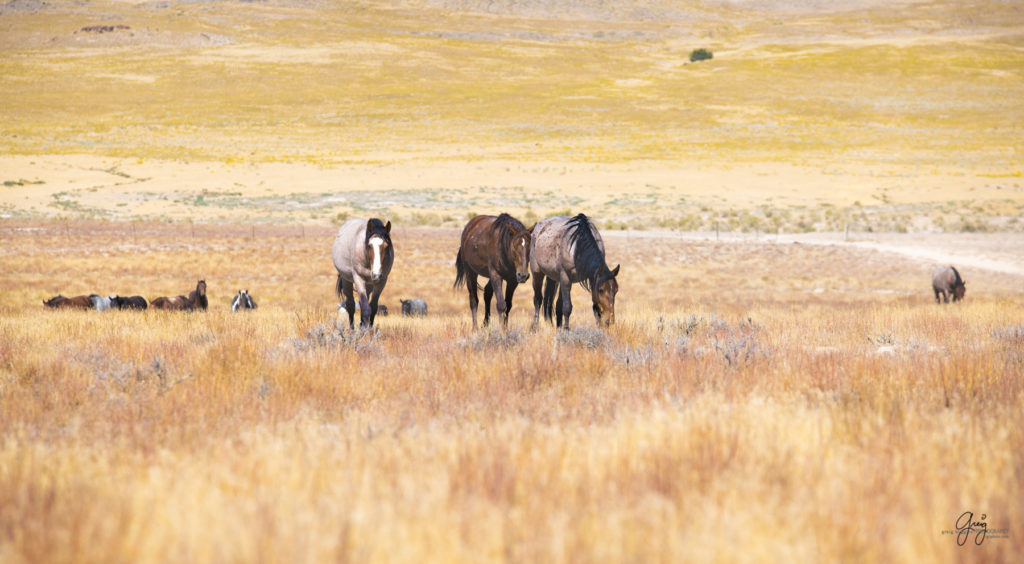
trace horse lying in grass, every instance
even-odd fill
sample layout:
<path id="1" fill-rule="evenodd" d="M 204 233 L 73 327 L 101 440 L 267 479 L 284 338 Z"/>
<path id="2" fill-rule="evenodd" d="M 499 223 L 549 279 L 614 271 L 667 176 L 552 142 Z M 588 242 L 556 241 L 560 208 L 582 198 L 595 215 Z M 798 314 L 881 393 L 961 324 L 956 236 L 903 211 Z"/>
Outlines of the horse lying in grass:
<path id="1" fill-rule="evenodd" d="M 69 298 L 61 295 L 59 295 L 47 300 L 42 301 L 45 307 L 61 309 L 94 309 L 94 303 L 90 296 L 86 295 L 82 295 Z"/>
<path id="2" fill-rule="evenodd" d="M 191 292 L 188 296 L 181 295 L 172 297 L 159 297 L 154 299 L 150 302 L 150 306 L 155 309 L 171 310 L 190 311 L 197 309 L 206 310 L 208 305 L 206 294 L 207 287 L 204 279 L 197 283 L 196 289 Z"/>

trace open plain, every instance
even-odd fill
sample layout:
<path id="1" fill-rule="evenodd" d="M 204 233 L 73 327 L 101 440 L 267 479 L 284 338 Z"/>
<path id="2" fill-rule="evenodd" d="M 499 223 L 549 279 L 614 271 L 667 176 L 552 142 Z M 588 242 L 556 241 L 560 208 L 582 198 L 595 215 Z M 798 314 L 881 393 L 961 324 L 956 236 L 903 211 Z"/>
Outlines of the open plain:
<path id="1" fill-rule="evenodd" d="M 461 0 L 190 2 L 9 0 L 0 8 L 0 562 L 639 561 L 1009 562 L 1024 552 L 1024 161 L 1024 8 L 1014 2 L 763 0 L 575 2 Z M 472 330 L 465 291 L 451 289 L 460 228 L 473 213 L 513 212 L 528 225 L 550 214 L 586 212 L 604 231 L 609 265 L 621 264 L 615 326 L 599 329 L 578 286 L 570 331 L 533 324 L 532 289 L 518 288 L 508 330 Z M 393 312 L 369 332 L 351 331 L 337 317 L 330 249 L 336 226 L 348 217 L 391 219 L 397 259 L 382 300 Z M 207 312 L 51 311 L 41 301 L 57 294 L 177 295 L 185 292 L 206 279 L 211 306 Z M 934 265 L 957 264 L 968 283 L 964 302 L 936 306 L 929 282 Z M 426 318 L 399 317 L 398 300 L 417 297 L 430 303 Z M 233 315 L 228 304 L 239 289 L 249 289 L 260 308 Z M 956 530 L 965 512 L 988 529 Z M 714 51 L 712 60 L 689 61 L 697 47 Z"/>

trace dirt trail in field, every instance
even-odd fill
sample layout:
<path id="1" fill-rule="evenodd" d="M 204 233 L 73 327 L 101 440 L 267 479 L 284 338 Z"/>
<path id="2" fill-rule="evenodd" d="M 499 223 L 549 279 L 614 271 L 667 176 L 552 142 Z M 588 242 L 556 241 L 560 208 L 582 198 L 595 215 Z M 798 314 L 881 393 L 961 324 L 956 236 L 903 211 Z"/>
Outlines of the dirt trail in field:
<path id="1" fill-rule="evenodd" d="M 802 244 L 849 247 L 899 255 L 925 265 L 951 264 L 962 269 L 979 269 L 1024 277 L 1024 233 L 910 233 L 906 234 L 894 233 L 851 234 L 837 233 L 774 234 L 686 232 L 652 231 L 642 232 L 633 231 L 627 232 L 611 231 L 604 233 L 605 237 L 638 239 L 647 238 L 674 238 L 694 240 L 718 240 L 724 242 L 775 244 Z"/>

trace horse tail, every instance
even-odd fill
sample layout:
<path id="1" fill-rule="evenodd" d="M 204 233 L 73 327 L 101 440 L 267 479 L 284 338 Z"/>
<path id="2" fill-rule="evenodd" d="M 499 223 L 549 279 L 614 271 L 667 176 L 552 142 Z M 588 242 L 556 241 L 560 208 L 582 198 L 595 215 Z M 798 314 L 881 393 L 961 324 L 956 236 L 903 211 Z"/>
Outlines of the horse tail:
<path id="1" fill-rule="evenodd" d="M 342 294 L 343 288 L 343 279 L 341 273 L 339 272 L 336 282 L 336 294 L 340 296 Z"/>
<path id="2" fill-rule="evenodd" d="M 554 280 L 548 277 L 545 281 L 543 296 L 543 304 L 544 316 L 546 321 L 552 321 L 554 299 L 558 283 Z"/>
<path id="3" fill-rule="evenodd" d="M 456 271 L 456 278 L 452 288 L 455 289 L 465 284 L 466 272 L 466 267 L 463 258 L 461 245 L 455 261 Z"/>

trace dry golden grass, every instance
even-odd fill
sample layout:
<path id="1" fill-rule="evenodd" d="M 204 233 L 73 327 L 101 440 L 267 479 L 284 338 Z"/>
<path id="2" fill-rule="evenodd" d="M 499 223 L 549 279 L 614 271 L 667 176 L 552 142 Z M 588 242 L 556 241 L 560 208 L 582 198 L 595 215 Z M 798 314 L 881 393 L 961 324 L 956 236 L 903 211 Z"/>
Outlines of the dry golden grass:
<path id="1" fill-rule="evenodd" d="M 531 291 L 518 292 L 509 332 L 471 331 L 464 292 L 451 290 L 457 230 L 395 229 L 398 258 L 383 300 L 396 311 L 398 297 L 424 297 L 432 309 L 426 319 L 380 318 L 377 332 L 362 335 L 336 331 L 329 229 L 4 222 L 0 263 L 0 561 L 359 561 L 1007 561 L 1024 550 L 1024 409 L 1024 307 L 1019 277 L 971 270 L 966 302 L 940 308 L 929 295 L 929 265 L 849 247 L 608 237 L 609 259 L 623 264 L 617 326 L 596 330 L 578 288 L 573 331 L 532 330 Z M 111 293 L 155 295 L 185 292 L 200 276 L 208 280 L 211 305 L 207 313 L 51 311 L 39 302 L 52 294 Z M 989 529 L 1008 529 L 1008 536 L 961 547 L 945 531 L 965 510 L 987 515 Z M 235 290 L 248 287 L 261 305 L 254 313 L 231 314 L 227 305 Z"/>

